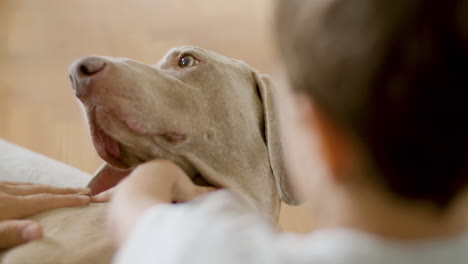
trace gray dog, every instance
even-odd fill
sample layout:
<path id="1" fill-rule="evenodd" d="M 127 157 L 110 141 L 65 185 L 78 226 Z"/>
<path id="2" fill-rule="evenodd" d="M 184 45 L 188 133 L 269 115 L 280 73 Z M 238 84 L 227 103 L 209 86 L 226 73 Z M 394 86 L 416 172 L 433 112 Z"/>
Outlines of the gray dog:
<path id="1" fill-rule="evenodd" d="M 97 174 L 89 186 L 94 194 L 110 188 L 130 172 L 132 168 L 145 161 L 158 158 L 169 159 L 179 165 L 196 184 L 231 188 L 242 194 L 264 217 L 276 222 L 280 207 L 280 199 L 289 204 L 297 203 L 286 181 L 280 157 L 281 152 L 276 117 L 273 104 L 273 92 L 269 78 L 258 73 L 244 63 L 195 47 L 183 47 L 170 50 L 160 62 L 151 66 L 128 59 L 105 57 L 88 57 L 79 59 L 70 66 L 70 75 L 76 95 L 86 111 L 95 148 L 101 157 L 107 162 Z M 0 258 L 3 264 L 56 263 L 109 263 L 115 250 L 105 233 L 105 204 L 93 204 L 80 208 L 65 208 L 53 210 L 31 217 L 43 225 L 46 238 L 5 251 Z"/>

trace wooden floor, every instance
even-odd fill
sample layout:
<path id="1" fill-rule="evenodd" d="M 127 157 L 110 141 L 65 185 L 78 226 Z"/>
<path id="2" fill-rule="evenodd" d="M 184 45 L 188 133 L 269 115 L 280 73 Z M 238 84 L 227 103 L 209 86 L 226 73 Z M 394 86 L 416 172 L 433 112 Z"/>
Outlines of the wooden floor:
<path id="1" fill-rule="evenodd" d="M 204 0 L 78 0 L 0 0 L 0 137 L 77 167 L 91 174 L 102 162 L 93 149 L 80 106 L 74 97 L 67 73 L 68 65 L 78 57 L 88 55 L 102 55 L 127 57 L 147 63 L 154 63 L 171 47 L 183 45 L 195 45 L 245 61 L 262 72 L 269 73 L 274 69 L 274 60 L 270 29 L 271 0 L 238 0 L 234 1 Z M 303 208 L 283 207 L 280 222 L 285 230 L 304 232 L 311 229 L 311 220 Z"/>

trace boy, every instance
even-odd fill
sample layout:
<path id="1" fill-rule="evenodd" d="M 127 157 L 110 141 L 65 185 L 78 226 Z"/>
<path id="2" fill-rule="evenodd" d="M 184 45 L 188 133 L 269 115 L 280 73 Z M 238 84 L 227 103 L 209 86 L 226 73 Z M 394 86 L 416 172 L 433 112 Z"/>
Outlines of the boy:
<path id="1" fill-rule="evenodd" d="M 142 165 L 117 189 L 110 209 L 110 227 L 120 249 L 115 261 L 119 263 L 424 263 L 467 263 L 468 256 L 468 193 L 466 189 L 468 181 L 467 111 L 468 69 L 468 5 L 465 1 L 413 0 L 319 0 L 285 0 L 278 3 L 276 18 L 277 34 L 290 88 L 281 87 L 278 105 L 281 112 L 285 155 L 291 178 L 298 195 L 310 201 L 318 222 L 318 230 L 304 237 L 280 234 L 248 212 L 233 195 L 225 191 L 216 191 L 194 201 L 178 205 L 169 204 L 175 200 L 188 200 L 211 190 L 194 186 L 179 168 L 167 161 L 155 161 Z"/>

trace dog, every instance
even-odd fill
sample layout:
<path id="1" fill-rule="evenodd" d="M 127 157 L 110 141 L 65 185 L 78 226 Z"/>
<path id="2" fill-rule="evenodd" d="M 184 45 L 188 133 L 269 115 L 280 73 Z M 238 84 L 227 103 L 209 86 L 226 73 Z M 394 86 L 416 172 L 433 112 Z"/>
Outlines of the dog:
<path id="1" fill-rule="evenodd" d="M 258 73 L 245 63 L 196 47 L 180 47 L 170 50 L 156 65 L 148 65 L 129 59 L 97 56 L 80 58 L 71 65 L 69 71 L 73 88 L 86 113 L 95 149 L 106 162 L 89 184 L 92 193 L 96 194 L 111 188 L 140 164 L 151 159 L 167 159 L 176 163 L 198 185 L 232 188 L 245 197 L 260 214 L 275 223 L 279 213 L 281 200 L 289 204 L 299 203 L 286 179 L 282 162 L 277 118 L 274 106 L 274 91 L 269 77 Z M 0 258 L 3 264 L 56 263 L 109 263 L 115 250 L 105 232 L 105 219 L 106 203 L 73 208 L 56 209 L 31 217 L 43 225 L 45 238 L 3 252 Z"/>

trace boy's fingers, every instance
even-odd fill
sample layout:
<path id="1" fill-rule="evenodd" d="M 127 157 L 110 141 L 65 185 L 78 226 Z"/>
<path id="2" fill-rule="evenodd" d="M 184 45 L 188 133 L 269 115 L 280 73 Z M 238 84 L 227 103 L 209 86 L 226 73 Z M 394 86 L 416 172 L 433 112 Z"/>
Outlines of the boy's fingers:
<path id="1" fill-rule="evenodd" d="M 34 195 L 26 196 L 19 197 L 25 213 L 27 213 L 27 215 L 31 215 L 47 210 L 64 207 L 71 207 L 89 204 L 90 202 L 90 197 L 87 195 L 64 195 L 42 194 L 38 194 Z"/>
<path id="2" fill-rule="evenodd" d="M 39 184 L 25 184 L 0 182 L 0 192 L 1 192 L 13 195 L 28 195 L 44 193 L 57 194 L 71 194 L 79 192 L 83 188 L 64 188 L 52 186 L 43 185 Z"/>
<path id="3" fill-rule="evenodd" d="M 27 220 L 12 220 L 0 222 L 0 249 L 5 248 L 10 248 L 42 237 L 42 229 L 39 224 L 33 221 Z"/>
<path id="4" fill-rule="evenodd" d="M 33 215 L 47 210 L 64 207 L 71 207 L 83 205 L 86 205 L 90 203 L 90 197 L 87 195 L 76 195 L 72 194 L 66 195 L 44 194 L 33 194 L 35 195 L 21 196 L 9 196 L 8 199 L 10 200 L 4 203 L 4 212 L 0 212 L 0 220 L 21 218 Z"/>

